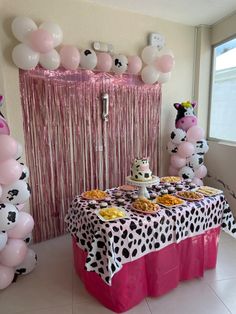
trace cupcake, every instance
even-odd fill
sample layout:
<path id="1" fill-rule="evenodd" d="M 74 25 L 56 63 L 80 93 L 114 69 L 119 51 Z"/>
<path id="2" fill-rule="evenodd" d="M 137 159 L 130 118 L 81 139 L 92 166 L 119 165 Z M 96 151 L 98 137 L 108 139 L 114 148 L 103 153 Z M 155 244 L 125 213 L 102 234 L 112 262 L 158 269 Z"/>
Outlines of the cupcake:
<path id="1" fill-rule="evenodd" d="M 100 204 L 100 208 L 106 208 L 108 205 L 108 203 L 106 202 L 101 202 Z"/>
<path id="2" fill-rule="evenodd" d="M 161 191 L 162 188 L 163 187 L 159 185 L 155 187 L 157 192 Z"/>
<path id="3" fill-rule="evenodd" d="M 164 182 L 164 187 L 167 188 L 171 186 L 171 183 L 167 182 L 165 184 Z"/>
<path id="4" fill-rule="evenodd" d="M 118 204 L 123 205 L 125 203 L 125 199 L 121 198 L 118 198 L 117 200 Z"/>
<path id="5" fill-rule="evenodd" d="M 181 184 L 177 184 L 179 185 L 176 185 L 176 190 L 178 191 L 182 191 L 184 188 L 185 187 Z"/>
<path id="6" fill-rule="evenodd" d="M 97 201 L 93 200 L 91 200 L 91 202 L 90 200 L 88 204 L 90 208 L 95 209 L 96 209 Z"/>
<path id="7" fill-rule="evenodd" d="M 192 179 L 185 179 L 184 182 L 189 185 L 192 181 Z"/>
<path id="8" fill-rule="evenodd" d="M 118 198 L 120 198 L 122 196 L 122 192 L 117 192 L 113 194 L 115 195 L 114 196 Z"/>
<path id="9" fill-rule="evenodd" d="M 155 193 L 151 193 L 150 195 L 150 199 L 152 199 L 152 200 L 156 198 L 157 196 L 157 194 Z"/>
<path id="10" fill-rule="evenodd" d="M 174 187 L 172 186 L 168 188 L 168 193 L 172 194 L 173 193 L 176 191 Z"/>
<path id="11" fill-rule="evenodd" d="M 192 183 L 190 183 L 189 186 L 190 189 L 194 189 L 198 186 L 196 184 Z"/>
<path id="12" fill-rule="evenodd" d="M 162 195 L 168 194 L 168 190 L 166 189 L 162 189 L 161 192 Z"/>
<path id="13" fill-rule="evenodd" d="M 126 195 L 127 197 L 131 198 L 132 196 L 132 192 L 127 192 Z"/>
<path id="14" fill-rule="evenodd" d="M 109 197 L 105 198 L 105 202 L 108 202 L 106 203 L 111 204 L 111 199 L 112 198 Z"/>
<path id="15" fill-rule="evenodd" d="M 132 195 L 131 197 L 133 201 L 134 199 L 134 201 L 138 199 L 138 195 Z"/>

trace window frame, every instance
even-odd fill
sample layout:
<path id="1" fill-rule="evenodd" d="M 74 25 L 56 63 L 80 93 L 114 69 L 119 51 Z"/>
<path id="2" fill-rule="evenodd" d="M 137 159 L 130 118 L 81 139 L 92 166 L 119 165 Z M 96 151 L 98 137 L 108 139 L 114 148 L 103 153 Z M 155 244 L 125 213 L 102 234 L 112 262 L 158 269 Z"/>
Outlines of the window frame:
<path id="1" fill-rule="evenodd" d="M 234 147 L 236 145 L 236 141 L 232 141 L 218 138 L 212 137 L 210 137 L 210 132 L 211 112 L 212 108 L 213 88 L 213 76 L 214 68 L 215 64 L 214 51 L 216 47 L 221 45 L 233 39 L 236 39 L 236 33 L 234 33 L 234 34 L 212 45 L 211 46 L 211 56 L 210 75 L 209 95 L 209 103 L 207 123 L 207 140 L 208 140 L 219 143 L 225 143 L 230 145 L 231 143 Z"/>

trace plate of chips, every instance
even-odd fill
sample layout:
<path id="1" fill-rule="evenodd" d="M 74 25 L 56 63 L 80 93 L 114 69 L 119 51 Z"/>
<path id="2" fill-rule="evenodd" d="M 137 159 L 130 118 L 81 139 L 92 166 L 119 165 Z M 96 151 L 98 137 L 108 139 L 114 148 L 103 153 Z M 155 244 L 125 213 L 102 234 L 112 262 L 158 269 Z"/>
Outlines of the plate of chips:
<path id="1" fill-rule="evenodd" d="M 108 194 L 104 191 L 98 189 L 94 189 L 94 190 L 87 191 L 82 193 L 81 195 L 84 199 L 89 200 L 94 200 L 98 201 L 103 200 L 108 197 Z"/>
<path id="2" fill-rule="evenodd" d="M 160 180 L 161 183 L 177 183 L 175 184 L 180 183 L 182 182 L 182 178 L 178 176 L 164 176 L 166 177 L 161 177 Z"/>
<path id="3" fill-rule="evenodd" d="M 159 205 L 143 197 L 136 199 L 131 205 L 131 208 L 136 211 L 139 212 L 147 214 L 151 214 L 155 213 L 160 209 Z"/>
<path id="4" fill-rule="evenodd" d="M 185 204 L 185 202 L 184 200 L 177 197 L 173 195 L 166 194 L 162 196 L 158 196 L 156 199 L 156 202 L 160 205 L 168 208 L 173 207 L 175 207 L 180 206 Z"/>
<path id="5" fill-rule="evenodd" d="M 176 196 L 185 200 L 190 201 L 198 201 L 204 199 L 204 195 L 200 193 L 192 191 L 180 191 L 176 193 Z"/>
<path id="6" fill-rule="evenodd" d="M 124 219 L 129 217 L 128 213 L 126 212 L 124 208 L 113 206 L 115 207 L 110 207 L 102 209 L 96 210 L 95 212 L 99 218 L 103 221 L 112 221 L 120 219 Z"/>

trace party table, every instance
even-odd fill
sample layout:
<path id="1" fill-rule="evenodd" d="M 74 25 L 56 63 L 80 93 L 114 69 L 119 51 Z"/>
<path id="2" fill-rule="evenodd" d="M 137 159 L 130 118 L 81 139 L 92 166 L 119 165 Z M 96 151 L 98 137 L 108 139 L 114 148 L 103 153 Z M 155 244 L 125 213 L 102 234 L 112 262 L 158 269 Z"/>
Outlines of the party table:
<path id="1" fill-rule="evenodd" d="M 84 283 L 87 290 L 109 309 L 119 313 L 126 311 L 140 302 L 147 296 L 159 296 L 176 287 L 180 281 L 204 276 L 204 270 L 216 267 L 218 241 L 221 228 L 236 238 L 236 223 L 226 200 L 223 194 L 207 197 L 202 200 L 191 202 L 187 202 L 183 205 L 171 208 L 162 207 L 158 212 L 151 214 L 142 214 L 131 209 L 132 197 L 131 193 L 122 192 L 117 187 L 106 191 L 110 198 L 110 205 L 120 205 L 116 196 L 118 190 L 122 193 L 122 197 L 125 201 L 122 206 L 129 214 L 128 218 L 108 222 L 100 220 L 94 211 L 100 207 L 99 202 L 91 207 L 91 204 L 80 196 L 76 196 L 72 202 L 65 220 L 73 240 L 74 264 L 78 275 Z M 157 186 L 153 186 L 149 189 L 149 193 L 157 192 Z"/>

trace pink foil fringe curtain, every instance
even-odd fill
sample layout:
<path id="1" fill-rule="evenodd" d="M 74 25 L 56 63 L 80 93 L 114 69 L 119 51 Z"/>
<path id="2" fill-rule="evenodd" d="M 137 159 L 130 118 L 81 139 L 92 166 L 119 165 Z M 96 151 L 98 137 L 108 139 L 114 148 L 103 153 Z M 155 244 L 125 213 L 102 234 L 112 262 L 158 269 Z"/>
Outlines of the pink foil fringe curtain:
<path id="1" fill-rule="evenodd" d="M 144 85 L 138 76 L 128 75 L 116 76 L 106 73 L 94 72 L 82 70 L 74 71 L 67 71 L 63 70 L 51 71 L 38 68 L 31 71 L 20 71 L 20 85 L 23 114 L 26 156 L 30 171 L 30 183 L 32 188 L 31 209 L 35 221 L 34 236 L 34 242 L 45 240 L 65 233 L 64 217 L 74 196 L 94 187 L 103 189 L 121 185 L 125 183 L 125 178 L 130 172 L 130 165 L 133 158 L 137 156 L 150 156 L 151 168 L 154 174 L 158 175 L 159 156 L 159 143 L 161 88 L 159 84 L 151 86 Z M 102 93 L 108 93 L 110 101 L 109 106 L 109 122 L 102 121 Z"/>

